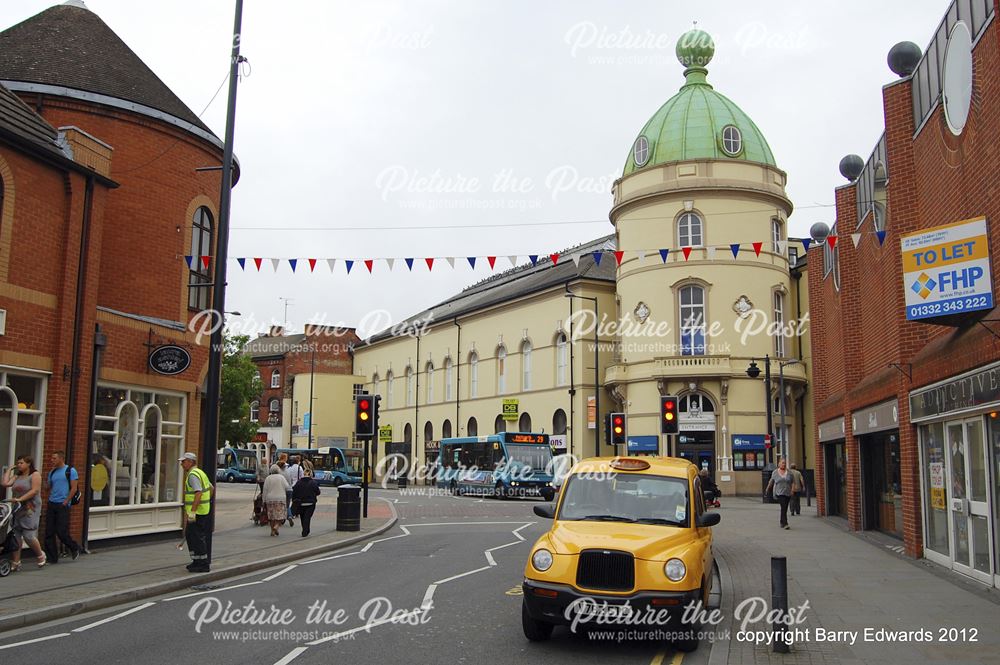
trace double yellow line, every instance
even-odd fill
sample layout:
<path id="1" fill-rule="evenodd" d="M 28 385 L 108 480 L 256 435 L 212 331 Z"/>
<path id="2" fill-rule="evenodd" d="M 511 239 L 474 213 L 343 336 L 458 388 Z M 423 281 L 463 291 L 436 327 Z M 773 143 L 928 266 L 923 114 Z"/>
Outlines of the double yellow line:
<path id="1" fill-rule="evenodd" d="M 658 653 L 651 661 L 650 665 L 663 665 L 664 659 L 667 653 L 665 650 Z M 680 665 L 683 659 L 684 655 L 681 651 L 674 654 L 673 658 L 670 662 L 670 665 Z"/>

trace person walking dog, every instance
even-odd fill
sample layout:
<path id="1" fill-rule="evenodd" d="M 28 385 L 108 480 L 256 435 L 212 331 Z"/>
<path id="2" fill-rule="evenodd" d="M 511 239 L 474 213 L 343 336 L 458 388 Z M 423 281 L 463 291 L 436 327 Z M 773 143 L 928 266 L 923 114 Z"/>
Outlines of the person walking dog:
<path id="1" fill-rule="evenodd" d="M 210 572 L 207 550 L 207 533 L 212 494 L 212 486 L 207 475 L 204 471 L 197 467 L 197 458 L 194 453 L 188 452 L 178 459 L 185 473 L 184 484 L 184 515 L 186 539 L 192 561 L 187 567 L 188 572 Z"/>
<path id="2" fill-rule="evenodd" d="M 778 467 L 772 474 L 771 478 L 765 491 L 765 495 L 773 490 L 773 494 L 780 504 L 780 526 L 785 529 L 790 529 L 787 518 L 788 505 L 791 497 L 794 478 L 793 473 L 786 467 L 786 460 L 783 458 L 779 460 Z"/>

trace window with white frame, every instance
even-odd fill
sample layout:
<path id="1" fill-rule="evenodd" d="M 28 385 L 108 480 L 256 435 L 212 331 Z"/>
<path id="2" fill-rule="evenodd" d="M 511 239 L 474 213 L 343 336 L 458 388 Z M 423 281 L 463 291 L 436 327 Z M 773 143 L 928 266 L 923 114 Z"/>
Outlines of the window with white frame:
<path id="1" fill-rule="evenodd" d="M 392 370 L 388 371 L 386 376 L 387 408 L 393 408 L 394 404 L 393 399 L 394 378 Z"/>
<path id="2" fill-rule="evenodd" d="M 643 166 L 648 162 L 650 154 L 650 148 L 648 139 L 644 136 L 639 136 L 636 140 L 633 147 L 633 158 L 636 166 L 641 167 Z"/>
<path id="3" fill-rule="evenodd" d="M 556 339 L 556 385 L 562 386 L 567 384 L 568 348 L 567 336 L 561 332 Z"/>
<path id="4" fill-rule="evenodd" d="M 445 360 L 444 368 L 445 372 L 445 401 L 451 401 L 453 392 L 454 372 L 453 362 L 450 357 Z"/>
<path id="5" fill-rule="evenodd" d="M 273 389 L 280 388 L 281 382 L 281 374 L 280 370 L 274 369 L 271 374 L 271 380 L 270 387 Z"/>
<path id="6" fill-rule="evenodd" d="M 414 402 L 414 392 L 415 384 L 413 371 L 411 367 L 407 367 L 405 371 L 406 397 L 406 406 L 412 406 Z"/>
<path id="7" fill-rule="evenodd" d="M 506 393 L 506 361 L 507 353 L 505 347 L 501 346 L 497 350 L 497 394 L 502 395 Z"/>
<path id="8" fill-rule="evenodd" d="M 773 296 L 774 304 L 773 325 L 774 337 L 774 348 L 776 357 L 781 358 L 785 357 L 785 352 L 784 319 L 783 315 L 784 307 L 784 299 L 783 294 L 779 291 L 775 291 Z"/>
<path id="9" fill-rule="evenodd" d="M 740 131 L 735 125 L 729 125 L 723 128 L 722 135 L 722 146 L 724 151 L 727 155 L 734 156 L 739 154 L 742 150 L 742 136 Z"/>
<path id="10" fill-rule="evenodd" d="M 522 345 L 522 390 L 530 390 L 532 386 L 531 383 L 531 360 L 532 346 L 530 341 L 525 340 Z"/>
<path id="11" fill-rule="evenodd" d="M 259 422 L 259 402 L 255 400 L 250 403 L 250 422 Z"/>
<path id="12" fill-rule="evenodd" d="M 269 403 L 269 411 L 272 413 L 276 413 L 280 411 L 280 403 L 278 399 L 271 399 Z"/>
<path id="13" fill-rule="evenodd" d="M 679 218 L 677 226 L 678 234 L 678 243 L 680 247 L 698 247 L 703 245 L 703 223 L 701 218 L 698 214 L 691 212 L 686 212 Z"/>
<path id="14" fill-rule="evenodd" d="M 432 403 L 434 400 L 434 366 L 433 362 L 428 362 L 425 367 L 426 375 L 426 403 Z"/>
<path id="15" fill-rule="evenodd" d="M 47 393 L 47 377 L 43 375 L 32 375 L 21 373 L 8 372 L 0 368 L 0 466 L 12 469 L 20 456 L 31 456 L 40 469 L 43 461 L 42 455 Z M 10 498 L 10 489 L 5 492 L 0 491 L 0 498 Z"/>
<path id="16" fill-rule="evenodd" d="M 189 276 L 189 308 L 204 310 L 208 309 L 211 300 L 213 227 L 212 215 L 206 207 L 202 206 L 195 211 L 192 221 L 192 227 L 190 251 L 192 259 Z"/>
<path id="17" fill-rule="evenodd" d="M 478 355 L 476 352 L 472 352 L 469 357 L 469 398 L 475 398 L 478 396 Z"/>
<path id="18" fill-rule="evenodd" d="M 699 285 L 689 285 L 679 288 L 679 312 L 681 344 L 681 355 L 704 355 L 706 351 L 705 337 L 706 333 L 705 304 L 705 290 Z"/>
<path id="19" fill-rule="evenodd" d="M 783 227 L 781 220 L 777 218 L 772 218 L 771 223 L 772 238 L 773 248 L 775 253 L 780 253 L 781 243 L 783 239 Z"/>

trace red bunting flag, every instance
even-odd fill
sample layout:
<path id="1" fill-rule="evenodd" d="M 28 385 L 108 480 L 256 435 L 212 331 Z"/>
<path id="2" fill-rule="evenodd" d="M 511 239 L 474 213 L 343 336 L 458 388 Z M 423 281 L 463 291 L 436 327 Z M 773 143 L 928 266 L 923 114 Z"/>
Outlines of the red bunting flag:
<path id="1" fill-rule="evenodd" d="M 203 267 L 207 270 L 209 268 L 210 256 L 205 255 L 201 255 L 201 259 Z"/>
<path id="2" fill-rule="evenodd" d="M 364 260 L 365 265 L 369 272 L 371 274 L 373 270 L 373 260 L 369 259 L 368 260 Z"/>
<path id="3" fill-rule="evenodd" d="M 686 262 L 688 260 L 691 253 L 692 249 L 691 247 L 683 247 L 682 250 Z"/>
<path id="4" fill-rule="evenodd" d="M 620 266 L 622 261 L 624 252 L 620 250 L 618 251 L 614 251 L 614 255 L 618 266 Z"/>
<path id="5" fill-rule="evenodd" d="M 432 269 L 434 261 L 434 258 L 425 258 L 426 263 L 430 272 Z"/>
<path id="6" fill-rule="evenodd" d="M 753 242 L 752 245 L 756 255 L 759 257 L 762 250 L 762 247 L 763 243 L 761 242 Z"/>
<path id="7" fill-rule="evenodd" d="M 553 263 L 553 265 L 557 265 L 558 261 L 560 257 L 560 254 L 556 253 L 552 254 L 549 255 L 549 256 Z"/>
<path id="8" fill-rule="evenodd" d="M 491 271 L 494 267 L 496 259 L 496 256 L 488 256 L 487 259 L 491 269 Z"/>
<path id="9" fill-rule="evenodd" d="M 263 259 L 256 256 L 253 260 L 258 271 L 260 271 Z"/>
<path id="10" fill-rule="evenodd" d="M 316 262 L 317 264 L 317 259 L 313 258 L 308 259 L 308 260 L 310 267 L 310 272 L 313 272 L 315 268 Z"/>
<path id="11" fill-rule="evenodd" d="M 837 242 L 838 236 L 834 235 L 831 235 L 827 237 L 827 242 L 831 250 L 834 249 Z"/>

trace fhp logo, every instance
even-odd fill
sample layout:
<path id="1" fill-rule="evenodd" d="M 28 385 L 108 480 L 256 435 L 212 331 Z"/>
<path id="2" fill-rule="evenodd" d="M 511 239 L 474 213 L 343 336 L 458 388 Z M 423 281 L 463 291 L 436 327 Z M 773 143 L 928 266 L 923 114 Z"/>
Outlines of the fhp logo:
<path id="1" fill-rule="evenodd" d="M 925 273 L 922 273 L 911 286 L 911 289 L 921 297 L 925 299 L 930 295 L 937 284 L 932 278 Z"/>

